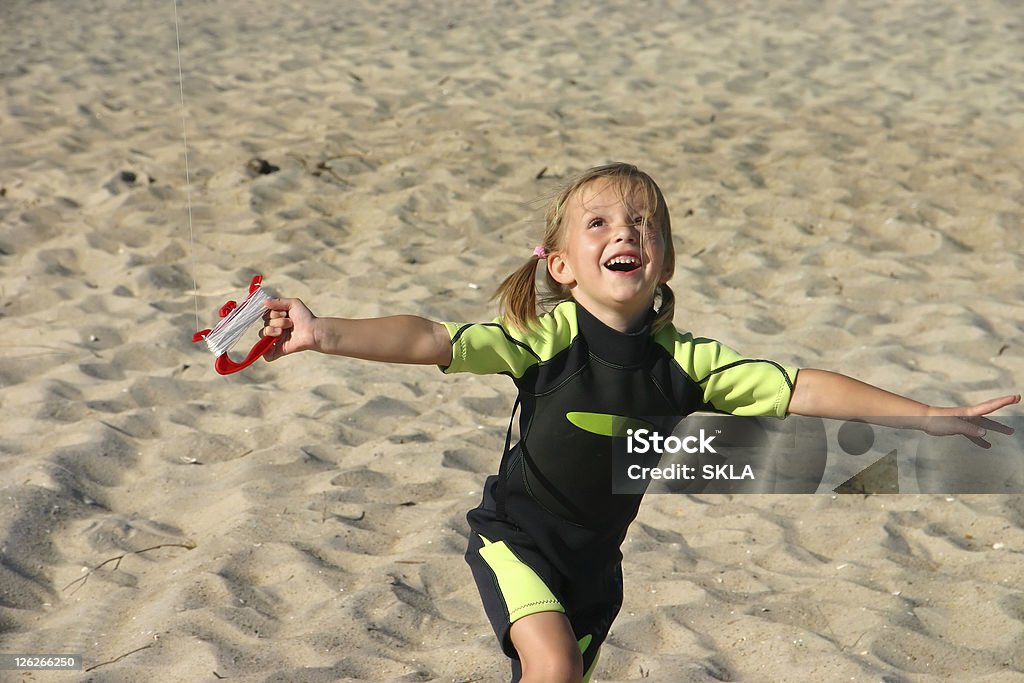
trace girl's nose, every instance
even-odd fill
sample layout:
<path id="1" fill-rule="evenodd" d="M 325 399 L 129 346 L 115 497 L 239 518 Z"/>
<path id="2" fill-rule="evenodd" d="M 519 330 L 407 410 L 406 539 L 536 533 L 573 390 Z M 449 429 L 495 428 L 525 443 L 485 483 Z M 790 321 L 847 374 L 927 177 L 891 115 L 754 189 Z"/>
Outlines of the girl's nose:
<path id="1" fill-rule="evenodd" d="M 631 222 L 619 222 L 614 226 L 615 230 L 614 234 L 617 241 L 636 241 L 639 235 L 638 227 Z"/>

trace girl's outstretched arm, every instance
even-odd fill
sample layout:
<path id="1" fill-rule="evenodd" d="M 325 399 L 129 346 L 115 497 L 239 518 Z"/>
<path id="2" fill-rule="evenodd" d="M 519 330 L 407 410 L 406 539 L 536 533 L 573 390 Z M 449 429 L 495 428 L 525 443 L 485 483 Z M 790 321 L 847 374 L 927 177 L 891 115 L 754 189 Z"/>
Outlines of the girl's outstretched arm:
<path id="1" fill-rule="evenodd" d="M 988 430 L 1012 435 L 1013 429 L 983 416 L 1020 401 L 1022 397 L 1018 394 L 994 398 L 972 406 L 940 408 L 924 404 L 837 373 L 814 369 L 800 369 L 788 409 L 791 414 L 835 418 L 872 418 L 871 422 L 901 428 L 914 428 L 941 435 L 962 434 L 981 447 L 987 448 L 991 445 L 983 438 Z"/>
<path id="2" fill-rule="evenodd" d="M 440 324 L 417 316 L 405 315 L 368 319 L 318 318 L 298 299 L 273 299 L 264 303 L 267 308 L 266 325 L 261 332 L 262 336 L 282 337 L 264 357 L 269 361 L 300 351 L 309 350 L 370 360 L 399 363 L 450 365 L 452 358 L 451 342 L 445 328 Z"/>

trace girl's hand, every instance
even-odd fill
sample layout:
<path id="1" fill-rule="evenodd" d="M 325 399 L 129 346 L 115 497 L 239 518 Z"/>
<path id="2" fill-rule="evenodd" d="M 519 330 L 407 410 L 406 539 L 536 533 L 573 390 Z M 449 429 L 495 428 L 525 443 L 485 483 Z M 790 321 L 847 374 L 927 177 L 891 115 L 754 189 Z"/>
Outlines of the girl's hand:
<path id="1" fill-rule="evenodd" d="M 991 444 L 984 438 L 989 430 L 1010 436 L 1014 433 L 1014 429 L 984 416 L 1002 408 L 1020 402 L 1021 396 L 1017 394 L 991 399 L 972 406 L 947 408 L 929 408 L 924 431 L 934 435 L 963 435 L 981 448 L 990 448 Z"/>
<path id="2" fill-rule="evenodd" d="M 268 361 L 273 361 L 283 356 L 300 351 L 316 348 L 317 343 L 315 333 L 316 322 L 317 318 L 300 299 L 270 299 L 263 304 L 268 309 L 264 316 L 265 326 L 260 333 L 260 337 L 280 337 L 280 339 L 263 357 Z"/>

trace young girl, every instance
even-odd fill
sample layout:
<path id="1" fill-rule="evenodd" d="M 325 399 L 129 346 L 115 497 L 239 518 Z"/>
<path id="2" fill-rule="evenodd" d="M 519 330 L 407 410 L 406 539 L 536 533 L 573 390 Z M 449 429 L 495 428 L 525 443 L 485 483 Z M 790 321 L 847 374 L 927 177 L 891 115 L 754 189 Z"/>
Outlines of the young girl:
<path id="1" fill-rule="evenodd" d="M 525 264 L 502 283 L 497 292 L 503 315 L 489 324 L 439 323 L 408 315 L 362 320 L 315 317 L 299 299 L 271 300 L 264 335 L 282 337 L 267 356 L 268 360 L 305 350 L 390 362 L 436 364 L 444 371 L 509 374 L 518 389 L 520 441 L 512 446 L 508 437 L 497 475 L 487 479 L 481 504 L 467 515 L 472 533 L 466 555 L 489 618 L 505 653 L 512 659 L 512 680 L 588 681 L 622 598 L 621 544 L 643 494 L 612 495 L 610 436 L 617 422 L 670 415 L 656 428 L 670 431 L 681 418 L 700 409 L 741 415 L 876 416 L 929 417 L 928 431 L 964 435 L 985 448 L 985 428 L 1009 431 L 981 416 L 1020 400 L 1019 395 L 996 398 L 971 407 L 935 408 L 884 391 L 845 376 L 821 370 L 789 368 L 768 360 L 746 359 L 720 343 L 679 332 L 672 326 L 674 297 L 668 284 L 675 267 L 668 207 L 655 181 L 632 165 L 614 164 L 588 170 L 563 189 L 548 211 L 543 242 Z M 536 264 L 544 264 L 548 292 L 540 303 L 554 308 L 537 317 Z"/>

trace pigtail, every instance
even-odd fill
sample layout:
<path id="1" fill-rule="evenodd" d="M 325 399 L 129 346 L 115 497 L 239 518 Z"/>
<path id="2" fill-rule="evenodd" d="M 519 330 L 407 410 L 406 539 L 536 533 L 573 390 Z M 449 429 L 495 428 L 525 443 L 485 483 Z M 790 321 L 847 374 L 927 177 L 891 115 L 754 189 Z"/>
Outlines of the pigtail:
<path id="1" fill-rule="evenodd" d="M 539 261 L 544 261 L 539 256 L 535 255 L 510 275 L 499 285 L 492 298 L 498 300 L 499 310 L 511 327 L 522 330 L 526 329 L 537 320 L 536 266 Z"/>
<path id="2" fill-rule="evenodd" d="M 668 284 L 660 284 L 659 289 L 660 301 L 658 305 L 655 317 L 651 324 L 652 333 L 656 333 L 662 329 L 673 326 L 675 300 L 673 291 Z"/>
<path id="3" fill-rule="evenodd" d="M 562 215 L 562 208 L 572 188 L 565 188 L 549 207 L 545 219 L 545 231 L 542 243 L 535 248 L 533 254 L 529 260 L 505 279 L 497 289 L 491 299 L 498 299 L 500 313 L 511 327 L 520 330 L 525 330 L 538 320 L 537 309 L 539 305 L 547 307 L 570 298 L 568 290 L 553 279 L 546 267 L 548 254 L 559 244 L 558 238 Z M 547 292 L 537 295 L 536 270 L 538 263 L 544 264 Z"/>

